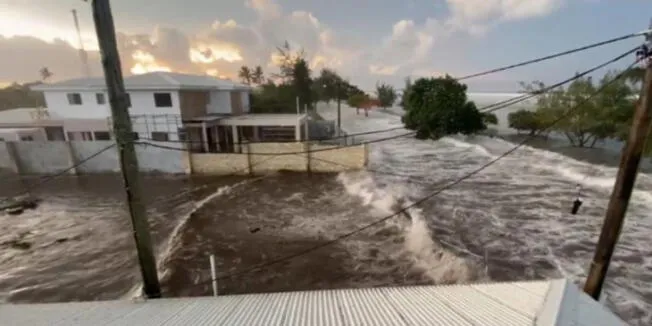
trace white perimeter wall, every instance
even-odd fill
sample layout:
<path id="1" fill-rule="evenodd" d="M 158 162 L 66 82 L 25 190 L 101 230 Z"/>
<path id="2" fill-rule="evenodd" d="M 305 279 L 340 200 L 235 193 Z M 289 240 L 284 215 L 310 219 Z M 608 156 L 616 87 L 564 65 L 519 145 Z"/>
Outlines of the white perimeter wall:
<path id="1" fill-rule="evenodd" d="M 85 160 L 111 145 L 113 141 L 50 141 L 44 142 L 34 141 L 32 142 L 6 142 L 0 143 L 0 168 L 15 170 L 14 164 L 19 165 L 17 170 L 24 174 L 56 174 L 83 161 L 85 162 L 76 167 L 76 171 L 71 171 L 70 174 L 114 173 L 119 172 L 120 168 L 117 149 L 113 147 L 86 161 Z M 187 158 L 184 151 L 168 150 L 142 144 L 137 144 L 136 149 L 140 170 L 148 173 L 157 172 L 175 174 L 187 174 Z M 177 143 L 166 143 L 156 142 L 158 144 L 170 147 L 181 146 Z M 8 147 L 13 147 L 16 157 L 16 163 L 10 155 Z"/>

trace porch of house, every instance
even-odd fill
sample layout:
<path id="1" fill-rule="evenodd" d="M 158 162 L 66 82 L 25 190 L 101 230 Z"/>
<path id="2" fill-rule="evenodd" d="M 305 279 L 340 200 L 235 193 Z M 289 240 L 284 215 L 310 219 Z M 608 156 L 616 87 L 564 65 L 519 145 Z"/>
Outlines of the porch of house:
<path id="1" fill-rule="evenodd" d="M 228 115 L 210 115 L 198 117 L 183 121 L 185 137 L 189 150 L 194 152 L 213 153 L 227 153 L 242 152 L 241 144 L 249 142 L 297 142 L 307 139 L 307 126 L 308 118 L 306 114 L 245 114 L 236 116 Z"/>

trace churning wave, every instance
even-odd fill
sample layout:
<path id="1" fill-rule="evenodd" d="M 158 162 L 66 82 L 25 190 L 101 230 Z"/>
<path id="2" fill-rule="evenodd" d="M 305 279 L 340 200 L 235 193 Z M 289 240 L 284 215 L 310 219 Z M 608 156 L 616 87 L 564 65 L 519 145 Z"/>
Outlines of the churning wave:
<path id="1" fill-rule="evenodd" d="M 413 220 L 398 218 L 390 221 L 400 225 L 405 234 L 404 249 L 412 256 L 415 266 L 426 271 L 434 283 L 463 282 L 485 278 L 496 280 L 547 279 L 566 277 L 581 285 L 585 278 L 602 225 L 605 211 L 617 171 L 614 167 L 589 163 L 557 153 L 525 145 L 476 175 L 445 191 L 417 208 L 407 210 Z M 402 138 L 370 145 L 369 171 L 360 173 L 343 173 L 339 178 L 350 194 L 358 197 L 373 210 L 389 214 L 399 202 L 409 204 L 447 183 L 463 176 L 512 148 L 515 144 L 498 138 L 453 136 L 436 141 Z M 609 305 L 625 320 L 633 324 L 648 325 L 652 322 L 652 287 L 649 282 L 652 271 L 652 248 L 649 244 L 649 233 L 652 228 L 652 177 L 642 173 L 638 178 L 624 227 L 610 270 L 605 289 Z M 373 111 L 367 119 L 343 109 L 344 129 L 351 133 L 395 127 L 401 119 L 393 114 Z M 585 203 L 577 216 L 569 213 L 571 203 L 577 195 L 578 184 Z M 321 108 L 320 113 L 328 118 L 333 113 L 329 108 Z"/>

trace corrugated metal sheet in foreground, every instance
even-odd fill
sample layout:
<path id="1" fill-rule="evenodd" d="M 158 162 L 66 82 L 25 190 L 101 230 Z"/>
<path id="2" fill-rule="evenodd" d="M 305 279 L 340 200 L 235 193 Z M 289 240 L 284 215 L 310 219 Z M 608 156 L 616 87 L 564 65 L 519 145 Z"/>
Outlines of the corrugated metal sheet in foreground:
<path id="1" fill-rule="evenodd" d="M 120 301 L 11 305 L 0 305 L 0 325 L 22 325 L 184 325 L 244 325 L 248 326 L 299 325 L 492 325 L 500 326 L 515 325 L 572 325 L 577 326 L 626 325 L 607 309 L 584 294 L 573 284 L 565 280 L 522 282 L 469 285 L 392 287 L 241 295 L 213 297 L 165 299 L 142 301 Z"/>

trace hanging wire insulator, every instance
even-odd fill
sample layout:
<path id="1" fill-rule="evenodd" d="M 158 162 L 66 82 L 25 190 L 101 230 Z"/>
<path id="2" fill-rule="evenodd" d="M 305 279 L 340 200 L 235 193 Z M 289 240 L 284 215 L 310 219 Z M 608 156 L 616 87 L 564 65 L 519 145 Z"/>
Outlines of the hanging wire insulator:
<path id="1" fill-rule="evenodd" d="M 581 199 L 581 192 L 582 188 L 581 185 L 578 184 L 577 189 L 577 196 L 573 203 L 572 209 L 571 210 L 571 214 L 575 215 L 578 213 L 579 209 L 583 203 Z"/>
<path id="2" fill-rule="evenodd" d="M 648 46 L 649 45 L 643 44 L 645 45 L 641 45 L 640 49 L 636 51 L 636 57 L 638 62 L 643 66 L 647 66 L 649 63 L 652 56 L 652 50 L 651 52 Z"/>

